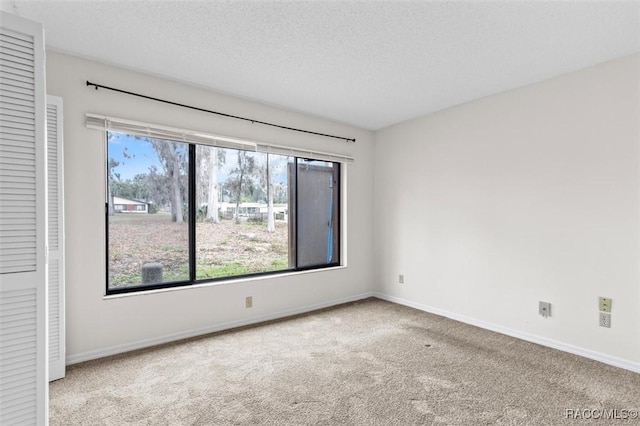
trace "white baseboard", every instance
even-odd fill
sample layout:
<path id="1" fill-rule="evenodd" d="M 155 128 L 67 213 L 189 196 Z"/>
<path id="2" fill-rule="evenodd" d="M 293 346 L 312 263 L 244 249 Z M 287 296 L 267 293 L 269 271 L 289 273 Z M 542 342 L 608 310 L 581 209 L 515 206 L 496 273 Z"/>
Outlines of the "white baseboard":
<path id="1" fill-rule="evenodd" d="M 373 296 L 380 299 L 410 307 L 423 311 L 448 318 L 475 326 L 509 336 L 580 356 L 607 364 L 613 366 L 640 373 L 640 363 L 604 354 L 584 348 L 546 338 L 523 332 L 453 313 L 440 309 L 425 305 L 382 293 L 374 292 Z"/>
<path id="2" fill-rule="evenodd" d="M 227 322 L 197 329 L 129 343 L 77 354 L 66 357 L 66 364 L 69 365 L 92 360 L 167 343 L 220 331 L 226 330 L 259 323 L 272 320 L 284 318 L 325 308 L 368 298 L 373 296 L 373 292 L 367 292 L 339 299 L 336 299 L 316 304 L 241 320 Z"/>

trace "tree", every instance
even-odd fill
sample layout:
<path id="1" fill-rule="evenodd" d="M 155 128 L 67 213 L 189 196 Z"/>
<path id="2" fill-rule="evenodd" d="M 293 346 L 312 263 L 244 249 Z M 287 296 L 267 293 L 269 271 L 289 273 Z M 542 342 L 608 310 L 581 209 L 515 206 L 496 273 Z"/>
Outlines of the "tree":
<path id="1" fill-rule="evenodd" d="M 154 188 L 159 189 L 162 187 L 168 188 L 168 199 L 171 209 L 172 221 L 180 223 L 184 221 L 184 215 L 183 211 L 184 205 L 184 193 L 186 196 L 186 184 L 185 179 L 187 167 L 187 152 L 186 145 L 178 142 L 164 140 L 152 138 L 143 138 L 152 145 L 157 155 L 163 173 L 159 174 L 157 168 L 152 166 L 150 170 L 150 180 L 155 180 Z"/>
<path id="2" fill-rule="evenodd" d="M 270 157 L 267 153 L 267 162 L 266 166 L 267 172 L 267 187 L 268 209 L 268 217 L 267 230 L 271 233 L 275 231 L 275 227 L 274 206 L 274 193 L 271 173 L 270 168 L 270 163 L 269 161 Z"/>
<path id="3" fill-rule="evenodd" d="M 225 163 L 226 157 L 226 149 L 200 145 L 196 145 L 196 157 L 197 161 L 196 174 L 196 198 L 199 209 L 206 208 L 206 210 L 199 210 L 198 220 L 206 220 L 216 223 L 220 223 L 218 211 L 219 209 L 218 204 L 220 197 L 221 189 L 218 180 L 218 172 L 221 165 Z"/>
<path id="4" fill-rule="evenodd" d="M 164 172 L 159 171 L 157 166 L 153 165 L 149 167 L 148 179 L 149 199 L 159 206 L 164 206 L 169 205 L 170 196 L 170 192 L 167 186 L 167 179 Z"/>
<path id="5" fill-rule="evenodd" d="M 218 172 L 220 165 L 224 164 L 226 157 L 226 150 L 215 148 L 211 148 L 209 155 L 209 164 L 208 171 L 209 177 L 207 208 L 207 220 L 216 223 L 220 223 L 218 212 L 219 208 L 218 205 L 219 195 Z"/>
<path id="6" fill-rule="evenodd" d="M 243 194 L 251 194 L 253 191 L 253 183 L 251 176 L 255 171 L 255 158 L 246 151 L 237 151 L 237 167 L 232 170 L 231 175 L 227 183 L 235 197 L 236 207 L 234 216 L 236 223 L 239 223 L 239 208 L 242 201 Z"/>
<path id="7" fill-rule="evenodd" d="M 148 182 L 148 174 L 136 174 L 131 182 L 130 180 L 131 185 L 132 197 L 137 200 L 148 201 L 149 197 Z"/>
<path id="8" fill-rule="evenodd" d="M 107 184 L 108 190 L 108 215 L 113 217 L 114 212 L 113 187 L 116 181 L 116 179 L 119 180 L 119 174 L 114 171 L 114 170 L 120 163 L 113 158 L 109 158 L 107 166 L 108 172 L 108 180 Z"/>
<path id="9" fill-rule="evenodd" d="M 113 158 L 109 158 L 107 162 L 107 167 L 108 177 L 107 181 L 108 203 L 108 215 L 113 216 L 115 212 L 114 209 L 114 204 L 112 188 L 115 181 L 119 180 L 120 176 L 118 172 L 117 174 L 114 169 L 120 165 L 120 162 Z M 112 133 L 108 132 L 107 134 L 108 142 L 112 140 L 114 137 Z"/>
<path id="10" fill-rule="evenodd" d="M 208 206 L 206 203 L 208 198 L 209 182 L 209 173 L 208 169 L 209 161 L 209 154 L 210 148 L 202 145 L 196 145 L 196 157 L 197 161 L 196 174 L 196 204 L 198 211 L 197 219 L 201 220 L 205 218 L 201 209 L 204 207 L 208 210 Z"/>
<path id="11" fill-rule="evenodd" d="M 259 201 L 264 202 L 265 198 L 267 202 L 267 232 L 275 232 L 275 226 L 274 203 L 287 203 L 287 197 L 286 184 L 278 183 L 274 183 L 274 178 L 277 179 L 278 173 L 287 167 L 288 162 L 287 157 L 276 155 L 272 155 L 268 153 L 265 156 L 265 165 L 259 168 L 259 173 L 261 188 L 264 188 L 264 192 L 259 195 Z"/>
<path id="12" fill-rule="evenodd" d="M 115 179 L 110 183 L 111 187 L 110 188 L 113 195 L 125 198 L 143 201 L 147 201 L 149 198 L 149 193 L 148 186 L 149 176 L 146 174 L 136 174 L 133 179 L 122 180 L 120 179 Z"/>
<path id="13" fill-rule="evenodd" d="M 262 184 L 266 189 L 267 207 L 267 231 L 271 233 L 275 231 L 274 203 L 274 191 L 272 179 L 272 172 L 270 164 L 270 156 L 267 152 L 266 157 L 266 162 L 265 166 L 261 168 L 260 172 Z"/>
<path id="14" fill-rule="evenodd" d="M 284 183 L 276 183 L 272 184 L 274 195 L 274 202 L 278 204 L 283 204 L 288 202 L 288 186 Z"/>

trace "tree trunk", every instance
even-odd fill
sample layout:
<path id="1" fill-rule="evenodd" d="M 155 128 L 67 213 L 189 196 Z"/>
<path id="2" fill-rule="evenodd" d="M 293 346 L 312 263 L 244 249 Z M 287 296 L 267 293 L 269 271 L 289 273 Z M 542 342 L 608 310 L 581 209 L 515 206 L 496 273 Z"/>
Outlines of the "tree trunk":
<path id="1" fill-rule="evenodd" d="M 273 204 L 273 186 L 271 181 L 271 177 L 269 159 L 269 154 L 267 154 L 266 165 L 267 196 L 268 200 L 267 221 L 267 228 L 268 232 L 273 233 L 275 230 L 275 224 Z"/>
<path id="2" fill-rule="evenodd" d="M 183 203 L 180 185 L 180 171 L 175 146 L 171 146 L 170 170 L 171 176 L 171 199 L 172 217 L 172 221 L 179 223 L 184 222 L 183 213 Z"/>
<path id="3" fill-rule="evenodd" d="M 114 210 L 114 198 L 111 189 L 111 185 L 112 184 L 108 183 L 108 215 L 110 216 L 114 216 L 115 211 Z"/>
<path id="4" fill-rule="evenodd" d="M 242 193 L 242 187 L 244 174 L 243 171 L 240 174 L 239 179 L 238 190 L 236 198 L 235 220 L 237 224 L 240 223 L 239 209 L 241 201 Z"/>
<path id="5" fill-rule="evenodd" d="M 202 205 L 207 203 L 208 198 L 209 180 L 208 182 L 209 170 L 209 158 L 208 156 L 209 148 L 201 145 L 196 145 L 196 157 L 199 161 L 196 170 L 196 205 L 199 210 L 202 206 Z M 206 219 L 206 215 L 202 219 Z"/>
<path id="6" fill-rule="evenodd" d="M 218 171 L 218 152 L 216 148 L 210 149 L 209 168 L 209 184 L 208 191 L 207 214 L 206 220 L 219 224 L 220 222 L 218 211 L 219 207 L 218 206 L 218 183 L 217 179 Z"/>
<path id="7" fill-rule="evenodd" d="M 238 186 L 236 196 L 236 208 L 235 217 L 236 223 L 240 223 L 240 203 L 242 200 L 242 182 L 244 179 L 244 173 L 245 163 L 243 160 L 245 155 L 242 151 L 238 151 L 238 174 L 239 172 L 238 181 Z"/>

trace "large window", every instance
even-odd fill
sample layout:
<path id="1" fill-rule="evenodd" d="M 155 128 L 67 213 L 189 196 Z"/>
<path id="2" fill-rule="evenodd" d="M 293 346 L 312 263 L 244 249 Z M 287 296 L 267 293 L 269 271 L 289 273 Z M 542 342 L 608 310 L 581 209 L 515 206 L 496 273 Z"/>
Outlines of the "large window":
<path id="1" fill-rule="evenodd" d="M 340 263 L 339 243 L 340 231 L 340 164 L 297 157 L 217 147 L 111 132 L 107 132 L 107 294 L 191 284 L 234 277 L 335 266 Z"/>

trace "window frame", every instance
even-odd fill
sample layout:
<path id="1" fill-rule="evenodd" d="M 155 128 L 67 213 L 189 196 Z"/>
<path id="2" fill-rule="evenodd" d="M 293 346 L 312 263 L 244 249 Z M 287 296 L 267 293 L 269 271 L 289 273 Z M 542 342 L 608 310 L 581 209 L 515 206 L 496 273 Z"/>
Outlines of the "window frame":
<path id="1" fill-rule="evenodd" d="M 298 164 L 300 160 L 320 161 L 333 164 L 335 180 L 334 185 L 336 193 L 333 197 L 333 207 L 337 209 L 335 231 L 334 237 L 336 240 L 334 249 L 336 253 L 334 262 L 299 267 L 297 258 L 298 236 L 298 196 L 293 206 L 290 199 L 287 206 L 290 221 L 295 210 L 294 240 L 295 246 L 288 249 L 296 251 L 296 266 L 278 270 L 210 278 L 196 278 L 196 250 L 197 246 L 196 231 L 197 224 L 196 169 L 196 149 L 197 145 L 210 146 L 206 144 L 189 141 L 183 141 L 159 137 L 153 137 L 173 142 L 187 143 L 188 147 L 188 223 L 188 252 L 189 280 L 173 281 L 154 284 L 148 284 L 132 285 L 120 288 L 110 288 L 109 265 L 109 211 L 108 174 L 105 175 L 105 296 L 111 296 L 177 288 L 185 288 L 207 284 L 226 283 L 251 279 L 334 268 L 344 266 L 343 251 L 343 227 L 344 217 L 342 196 L 345 162 L 323 159 L 309 158 L 293 155 L 288 155 L 294 159 L 295 183 L 296 195 L 299 189 L 297 184 Z M 108 132 L 114 132 L 131 136 L 135 134 L 115 129 L 103 129 L 104 141 L 105 162 L 104 167 L 108 167 Z M 269 155 L 284 155 L 279 153 L 272 152 L 268 150 L 250 151 L 248 152 L 260 152 Z M 243 150 L 239 148 L 226 147 L 223 149 Z M 292 240 L 290 228 L 288 241 Z"/>

